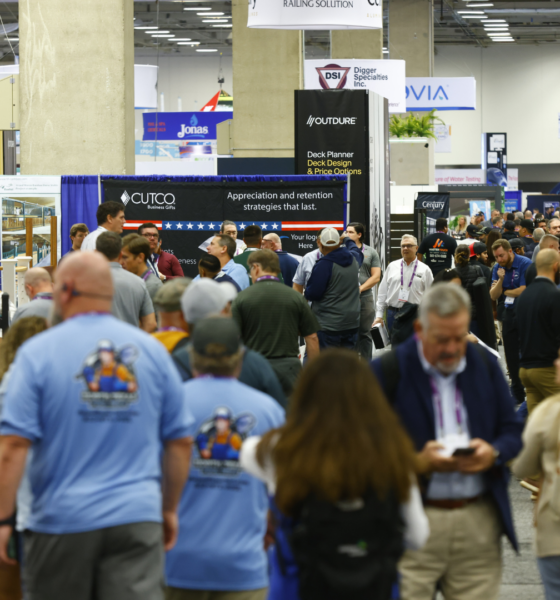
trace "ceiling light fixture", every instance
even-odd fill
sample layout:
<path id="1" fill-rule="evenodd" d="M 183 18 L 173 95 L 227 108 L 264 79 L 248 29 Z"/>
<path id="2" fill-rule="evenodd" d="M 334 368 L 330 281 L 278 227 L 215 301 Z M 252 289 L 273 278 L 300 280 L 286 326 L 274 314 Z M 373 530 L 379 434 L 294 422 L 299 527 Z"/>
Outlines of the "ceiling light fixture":
<path id="1" fill-rule="evenodd" d="M 488 33 L 488 36 L 492 38 L 495 37 L 511 37 L 511 34 L 507 33 Z"/>
<path id="2" fill-rule="evenodd" d="M 19 41 L 19 37 L 8 37 L 4 38 L 5 40 L 6 41 Z"/>
<path id="3" fill-rule="evenodd" d="M 382 52 L 383 54 L 387 54 L 390 52 L 387 50 L 383 50 Z"/>
<path id="4" fill-rule="evenodd" d="M 216 52 L 219 50 L 215 49 L 196 49 L 196 52 Z"/>
<path id="5" fill-rule="evenodd" d="M 134 27 L 134 29 L 139 30 L 157 30 L 158 28 L 159 27 L 153 26 L 145 26 L 147 27 L 141 26 L 136 26 L 138 27 Z"/>
<path id="6" fill-rule="evenodd" d="M 175 38 L 175 35 L 171 34 L 155 34 L 150 37 L 159 38 Z"/>
<path id="7" fill-rule="evenodd" d="M 506 23 L 506 20 L 504 19 L 488 19 L 487 23 Z"/>
<path id="8" fill-rule="evenodd" d="M 457 11 L 458 14 L 479 15 L 484 15 L 484 11 Z"/>
<path id="9" fill-rule="evenodd" d="M 216 25 L 212 25 L 212 27 L 217 28 L 232 28 L 232 24 L 220 24 Z"/>
<path id="10" fill-rule="evenodd" d="M 160 30 L 153 32 L 154 33 L 150 32 L 149 31 L 150 35 L 159 34 L 168 34 L 171 32 L 168 30 Z"/>
<path id="11" fill-rule="evenodd" d="M 484 16 L 476 16 L 462 15 L 462 18 L 465 19 L 474 19 L 485 20 L 488 18 Z"/>
<path id="12" fill-rule="evenodd" d="M 176 38 L 172 41 L 181 42 L 192 41 L 192 38 Z"/>
<path id="13" fill-rule="evenodd" d="M 178 42 L 177 45 L 195 46 L 200 44 L 200 42 L 194 42 L 190 41 L 188 42 Z"/>
<path id="14" fill-rule="evenodd" d="M 491 3 L 482 3 L 480 4 L 467 4 L 467 8 L 474 8 L 487 7 L 491 7 L 495 5 Z"/>
<path id="15" fill-rule="evenodd" d="M 198 16 L 222 16 L 226 13 L 220 12 L 209 12 L 205 13 L 197 13 Z"/>
<path id="16" fill-rule="evenodd" d="M 509 39 L 498 39 L 492 41 L 499 42 L 512 42 L 516 41 L 512 38 L 507 38 Z"/>
<path id="17" fill-rule="evenodd" d="M 186 7 L 185 6 L 184 11 L 210 11 L 213 9 L 210 7 Z"/>
<path id="18" fill-rule="evenodd" d="M 203 19 L 202 22 L 205 23 L 227 23 L 227 20 L 225 19 Z"/>

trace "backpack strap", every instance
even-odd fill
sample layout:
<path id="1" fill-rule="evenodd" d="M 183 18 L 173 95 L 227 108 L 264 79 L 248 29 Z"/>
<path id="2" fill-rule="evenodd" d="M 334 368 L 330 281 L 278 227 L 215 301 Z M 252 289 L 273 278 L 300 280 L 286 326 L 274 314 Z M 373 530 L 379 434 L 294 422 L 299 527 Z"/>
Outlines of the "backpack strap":
<path id="1" fill-rule="evenodd" d="M 395 398 L 400 376 L 400 369 L 396 350 L 391 350 L 384 353 L 380 358 L 380 362 L 383 375 L 385 382 L 385 393 L 390 405 L 394 403 Z"/>

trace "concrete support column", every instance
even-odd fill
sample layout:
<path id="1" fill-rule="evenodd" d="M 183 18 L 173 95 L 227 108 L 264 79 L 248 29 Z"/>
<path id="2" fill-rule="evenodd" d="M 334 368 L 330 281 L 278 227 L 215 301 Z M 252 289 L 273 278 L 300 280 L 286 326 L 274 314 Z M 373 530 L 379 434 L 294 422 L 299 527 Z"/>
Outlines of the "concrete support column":
<path id="1" fill-rule="evenodd" d="M 383 36 L 383 32 L 380 28 L 379 30 L 332 30 L 331 58 L 336 59 L 382 59 Z"/>
<path id="2" fill-rule="evenodd" d="M 134 174 L 134 59 L 133 0 L 85 0 L 70 2 L 66 0 L 19 0 L 20 42 L 20 87 L 21 165 L 22 173 L 46 175 L 111 173 L 116 174 Z"/>
<path id="3" fill-rule="evenodd" d="M 233 20 L 233 89 L 235 109 L 232 140 L 234 156 L 238 158 L 251 157 L 294 157 L 294 90 L 302 88 L 302 52 L 300 31 L 247 29 L 248 11 L 248 0 L 233 0 L 232 12 Z"/>
<path id="4" fill-rule="evenodd" d="M 389 0 L 389 58 L 394 59 L 402 59 L 406 61 L 406 77 L 433 77 L 434 69 L 433 0 Z"/>

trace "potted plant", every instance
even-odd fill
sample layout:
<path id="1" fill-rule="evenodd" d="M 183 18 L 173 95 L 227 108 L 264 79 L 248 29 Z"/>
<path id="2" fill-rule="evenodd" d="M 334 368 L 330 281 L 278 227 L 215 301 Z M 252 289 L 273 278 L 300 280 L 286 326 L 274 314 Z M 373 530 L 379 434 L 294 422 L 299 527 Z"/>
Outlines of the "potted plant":
<path id="1" fill-rule="evenodd" d="M 413 113 L 409 113 L 404 117 L 397 115 L 392 115 L 389 125 L 389 131 L 391 135 L 397 138 L 431 138 L 436 139 L 434 128 L 435 123 L 445 124 L 442 119 L 435 115 L 436 109 L 434 109 L 427 114 L 421 117 L 416 117 Z"/>

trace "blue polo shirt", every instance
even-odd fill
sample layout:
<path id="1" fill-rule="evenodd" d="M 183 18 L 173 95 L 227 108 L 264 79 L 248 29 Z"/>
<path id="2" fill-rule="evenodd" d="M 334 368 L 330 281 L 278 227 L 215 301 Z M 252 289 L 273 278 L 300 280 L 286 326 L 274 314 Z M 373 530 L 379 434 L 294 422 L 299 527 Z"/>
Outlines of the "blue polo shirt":
<path id="1" fill-rule="evenodd" d="M 505 268 L 505 276 L 502 284 L 503 290 L 512 290 L 526 285 L 525 274 L 528 268 L 532 263 L 530 259 L 520 255 L 514 254 L 514 258 L 512 264 L 509 268 Z M 492 277 L 492 283 L 496 282 L 500 279 L 497 274 L 498 269 L 503 268 L 497 263 L 493 266 Z M 504 304 L 506 297 L 504 293 L 498 298 L 498 304 Z M 505 304 L 505 309 L 513 308 L 515 305 L 515 300 L 513 304 Z"/>
<path id="2" fill-rule="evenodd" d="M 244 266 L 236 263 L 231 259 L 227 264 L 223 266 L 222 271 L 227 275 L 232 278 L 237 286 L 242 290 L 243 290 L 249 287 L 250 283 L 249 277 L 246 270 Z M 201 275 L 197 275 L 193 281 L 199 280 Z"/>
<path id="3" fill-rule="evenodd" d="M 167 585 L 176 588 L 215 591 L 247 591 L 268 587 L 267 560 L 263 545 L 268 511 L 268 497 L 265 484 L 243 471 L 239 463 L 239 449 L 248 435 L 262 435 L 271 429 L 281 426 L 284 421 L 284 410 L 269 396 L 253 389 L 233 378 L 217 378 L 205 376 L 184 383 L 185 396 L 189 399 L 189 407 L 195 418 L 194 448 L 189 478 L 182 495 L 179 510 L 180 527 L 177 545 L 166 555 L 166 571 Z"/>
<path id="4" fill-rule="evenodd" d="M 167 441 L 192 435 L 193 417 L 186 402 L 179 375 L 167 351 L 159 342 L 144 332 L 109 315 L 85 314 L 73 318 L 32 338 L 21 347 L 12 366 L 2 412 L 0 434 L 24 437 L 32 442 L 32 455 L 28 473 L 33 497 L 30 517 L 26 524 L 31 531 L 56 535 L 83 532 L 139 522 L 161 522 L 161 446 Z"/>

